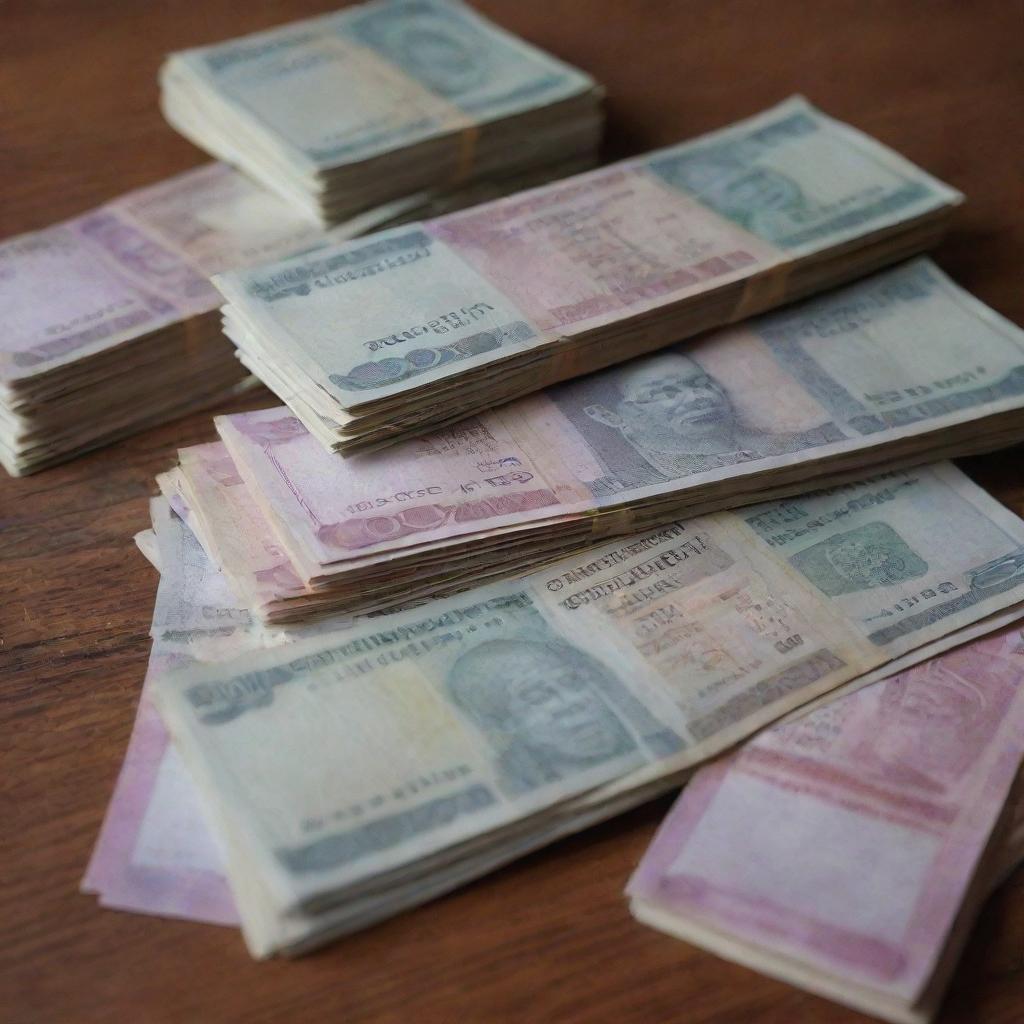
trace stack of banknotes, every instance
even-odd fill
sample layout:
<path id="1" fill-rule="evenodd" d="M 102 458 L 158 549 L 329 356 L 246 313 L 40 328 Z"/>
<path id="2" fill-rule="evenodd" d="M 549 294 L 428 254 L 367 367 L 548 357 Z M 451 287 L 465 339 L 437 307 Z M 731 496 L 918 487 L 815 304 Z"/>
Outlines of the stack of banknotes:
<path id="1" fill-rule="evenodd" d="M 207 279 L 220 270 L 261 262 L 323 243 L 326 237 L 309 219 L 224 165 L 213 163 L 132 193 L 72 220 L 0 243 L 0 304 L 4 311 L 4 330 L 0 345 L 0 462 L 12 475 L 38 470 L 139 429 L 203 407 L 229 394 L 245 376 L 220 332 L 216 311 L 220 298 Z"/>
<path id="2" fill-rule="evenodd" d="M 477 179 L 500 178 L 546 167 L 548 178 L 594 162 L 602 131 L 602 89 L 588 76 L 493 25 L 457 0 L 381 0 L 218 44 L 171 54 L 160 73 L 162 106 L 169 123 L 208 152 L 240 168 L 323 223 L 335 223 L 369 207 L 429 190 L 442 192 Z"/>
<path id="3" fill-rule="evenodd" d="M 760 735 L 737 754 L 701 770 L 685 789 L 628 886 L 636 918 L 735 961 L 892 1022 L 919 1024 L 932 1018 L 980 903 L 1009 870 L 1024 859 L 1024 793 L 1017 775 L 1024 752 L 1024 636 L 1018 623 Z"/>
<path id="4" fill-rule="evenodd" d="M 236 42 L 175 55 L 164 72 L 168 83 L 194 78 L 221 90 L 204 108 L 220 123 L 228 107 L 251 126 L 228 125 L 220 143 L 206 147 L 266 181 L 250 163 L 269 124 L 299 136 L 297 155 L 336 148 L 345 167 L 366 177 L 364 187 L 344 187 L 344 203 L 335 195 L 329 219 L 287 187 L 269 191 L 224 164 L 212 164 L 133 192 L 69 221 L 0 243 L 0 300 L 7 318 L 0 346 L 0 464 L 14 475 L 40 470 L 105 443 L 225 398 L 250 380 L 222 334 L 216 310 L 223 300 L 208 279 L 218 273 L 274 261 L 392 225 L 473 205 L 592 166 L 602 126 L 600 91 L 590 79 L 503 33 L 459 4 L 428 0 L 399 0 L 357 8 Z M 473 115 L 439 117 L 457 101 Z M 170 112 L 189 105 L 176 91 L 167 101 Z M 455 153 L 465 171 L 456 174 L 447 158 Z M 407 162 L 407 172 L 394 175 L 396 157 Z M 478 141 L 478 162 L 471 161 L 473 139 Z M 441 78 L 430 93 L 431 68 Z M 338 188 L 350 179 L 339 166 Z"/>
<path id="5" fill-rule="evenodd" d="M 859 276 L 924 250 L 938 239 L 961 196 L 882 145 L 817 111 L 802 99 L 793 99 L 750 119 L 692 141 L 474 208 L 256 268 L 221 274 L 213 281 L 224 297 L 224 331 L 238 345 L 242 360 L 329 449 L 342 452 L 370 450 L 491 408 L 561 380 L 588 373 Z"/>
<path id="6" fill-rule="evenodd" d="M 678 518 L 849 480 L 877 470 L 991 449 L 1024 440 L 1024 333 L 957 287 L 928 260 L 920 258 L 831 293 L 546 391 L 371 456 L 344 459 L 327 451 L 286 407 L 224 416 L 216 420 L 221 441 L 179 451 L 179 466 L 158 478 L 163 492 L 177 509 L 190 509 L 195 527 L 241 604 L 267 623 L 297 621 L 321 612 L 361 614 L 523 572 L 609 536 L 628 535 Z"/>
<path id="7" fill-rule="evenodd" d="M 969 904 L 982 849 L 1010 857 L 993 830 L 1024 748 L 1019 711 L 1024 652 L 1018 633 L 976 642 L 1024 616 L 1024 523 L 946 462 L 748 508 L 685 520 L 560 561 L 529 577 L 352 624 L 268 630 L 232 602 L 229 588 L 185 523 L 159 498 L 154 503 L 154 533 L 139 540 L 163 573 L 154 620 L 154 653 L 131 749 L 84 885 L 111 906 L 229 923 L 238 920 L 253 955 L 296 954 L 436 896 L 519 856 L 679 784 L 698 766 L 777 719 L 841 693 L 846 698 L 753 743 L 748 774 L 768 777 L 713 818 L 735 849 L 754 805 L 766 823 L 744 841 L 779 845 L 772 878 L 749 884 L 779 887 L 803 839 L 796 830 L 772 836 L 771 823 L 804 812 L 821 835 L 823 867 L 860 879 L 861 889 L 834 899 L 873 899 L 863 857 L 873 850 L 880 873 L 877 907 L 838 923 L 906 948 L 908 986 L 949 943 L 956 910 Z M 863 817 L 892 819 L 846 843 L 857 822 L 804 807 L 786 772 L 838 805 L 851 770 L 862 773 Z M 709 839 L 702 864 L 718 881 L 748 860 L 718 858 Z M 974 643 L 886 686 L 871 685 L 958 645 Z M 889 932 L 889 920 L 925 906 L 923 926 Z M 899 827 L 911 833 L 913 856 L 901 865 Z M 929 690 L 950 676 L 951 704 Z M 949 873 L 942 869 L 947 848 L 957 854 Z M 805 914 L 811 893 L 788 911 Z M 992 678 L 974 681 L 972 665 Z"/>

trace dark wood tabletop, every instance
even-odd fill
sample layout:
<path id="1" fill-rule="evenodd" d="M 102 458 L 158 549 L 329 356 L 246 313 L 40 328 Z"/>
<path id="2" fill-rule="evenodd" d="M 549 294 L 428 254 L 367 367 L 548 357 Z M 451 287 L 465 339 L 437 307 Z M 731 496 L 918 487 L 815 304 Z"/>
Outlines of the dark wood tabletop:
<path id="1" fill-rule="evenodd" d="M 62 467 L 20 481 L 0 476 L 0 635 L 2 887 L 0 891 L 0 1020 L 25 1024 L 97 1022 L 457 1021 L 704 1022 L 852 1022 L 866 1019 L 642 927 L 630 918 L 621 890 L 669 803 L 665 799 L 542 852 L 454 894 L 297 962 L 254 963 L 233 930 L 102 910 L 78 888 L 123 756 L 144 671 L 156 575 L 132 546 L 132 534 L 146 526 L 154 474 L 172 465 L 177 447 L 215 438 L 209 413 L 157 428 Z M 1022 152 L 1024 133 L 1024 3 L 1004 0 L 792 0 L 480 0 L 479 7 L 509 29 L 589 71 L 608 87 L 608 157 L 630 154 L 719 127 L 797 92 L 880 139 L 967 194 L 968 201 L 936 259 L 957 280 L 1015 322 L 1024 322 Z M 0 10 L 0 237 L 41 227 L 206 159 L 166 126 L 157 108 L 156 70 L 165 52 L 252 31 L 326 9 L 304 1 L 4 0 Z M 988 901 L 952 983 L 942 1022 L 1018 1022 L 1024 1019 L 1024 872 L 1019 871 Z M 967 472 L 1024 514 L 1023 450 L 964 462 Z M 244 407 L 274 404 L 262 391 Z"/>

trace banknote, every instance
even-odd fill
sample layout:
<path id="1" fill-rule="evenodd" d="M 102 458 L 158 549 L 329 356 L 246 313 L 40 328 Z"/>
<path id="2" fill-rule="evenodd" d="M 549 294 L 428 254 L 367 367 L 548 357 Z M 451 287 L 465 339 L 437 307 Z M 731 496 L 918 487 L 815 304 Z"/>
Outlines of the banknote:
<path id="1" fill-rule="evenodd" d="M 248 366 L 286 400 L 306 425 L 337 451 L 376 446 L 554 383 L 630 358 L 864 273 L 925 248 L 960 196 L 884 147 L 795 98 L 752 118 L 699 139 L 466 210 L 383 232 L 310 255 L 217 276 L 214 282 L 225 298 L 225 327 Z"/>
<path id="2" fill-rule="evenodd" d="M 221 924 L 237 924 L 238 919 L 224 873 L 222 853 L 204 818 L 192 784 L 151 700 L 155 678 L 195 661 L 220 660 L 272 642 L 275 638 L 254 627 L 247 611 L 235 607 L 225 580 L 208 559 L 191 532 L 163 501 L 153 502 L 154 531 L 151 539 L 161 572 L 153 619 L 151 655 L 128 750 L 104 823 L 82 884 L 83 891 L 97 894 L 103 906 Z"/>
<path id="3" fill-rule="evenodd" d="M 208 277 L 225 270 L 274 259 L 362 233 L 425 208 L 448 208 L 502 192 L 483 184 L 437 196 L 423 193 L 372 208 L 326 232 L 311 218 L 224 164 L 210 164 L 129 193 L 83 215 L 45 229 L 0 242 L 0 300 L 6 313 L 6 329 L 0 343 L 0 463 L 13 474 L 30 472 L 239 393 L 251 380 L 221 333 L 216 309 L 221 299 Z"/>
<path id="4" fill-rule="evenodd" d="M 288 150 L 288 157 L 312 171 L 368 158 L 436 136 L 568 98 L 594 88 L 591 78 L 484 20 L 466 5 L 445 0 L 400 0 L 362 5 L 233 40 L 173 55 L 164 72 L 165 78 L 180 75 L 185 68 L 221 98 L 249 115 L 248 128 Z M 449 158 L 453 166 L 459 154 L 453 145 Z"/>
<path id="5" fill-rule="evenodd" d="M 217 307 L 219 296 L 207 280 L 211 275 L 241 265 L 258 263 L 306 248 L 323 239 L 321 229 L 278 199 L 223 164 L 208 164 L 157 184 L 128 194 L 89 213 L 50 228 L 0 243 L 0 299 L 6 312 L 6 328 L 0 341 L 0 380 L 7 382 L 115 346 L 136 337 Z M 63 285 L 55 294 L 51 286 L 56 279 Z"/>
<path id="6" fill-rule="evenodd" d="M 179 478 L 170 480 L 165 494 L 172 502 L 183 496 L 199 522 L 189 524 L 195 533 L 202 537 L 213 561 L 226 576 L 234 592 L 241 597 L 245 607 L 260 609 L 281 593 L 303 593 L 306 589 L 264 518 L 249 499 L 235 466 L 222 443 L 211 443 L 190 448 L 181 452 Z"/>
<path id="7" fill-rule="evenodd" d="M 983 876 L 1003 840 L 997 832 L 1007 801 L 1024 752 L 1024 635 L 1018 625 L 951 652 L 757 737 L 737 754 L 701 770 L 673 808 L 628 886 L 633 912 L 641 920 L 756 969 L 894 1022 L 928 1021 L 936 1009 L 950 968 L 986 887 Z"/>
<path id="8" fill-rule="evenodd" d="M 165 499 L 152 500 L 153 528 L 136 534 L 136 544 L 161 575 L 153 615 L 151 653 L 128 749 L 102 828 L 81 887 L 83 892 L 95 894 L 104 907 L 217 924 L 238 925 L 238 917 L 224 871 L 222 852 L 205 819 L 189 776 L 151 700 L 155 678 L 189 664 L 226 661 L 248 650 L 263 649 L 345 626 L 339 618 L 291 631 L 267 630 L 254 623 L 247 609 L 238 607 L 227 581 L 196 536 L 196 519 L 180 501 L 174 511 Z"/>
<path id="9" fill-rule="evenodd" d="M 158 544 L 154 529 L 150 528 L 137 532 L 133 538 L 137 548 L 150 564 L 160 573 L 161 569 Z"/>
<path id="10" fill-rule="evenodd" d="M 296 204 L 329 220 L 356 212 L 363 206 L 422 189 L 464 182 L 501 170 L 505 172 L 593 154 L 601 130 L 600 90 L 592 78 L 497 27 L 457 0 L 379 0 L 219 43 L 172 54 L 161 70 L 162 106 L 171 124 L 202 147 L 246 170 Z"/>
<path id="11" fill-rule="evenodd" d="M 238 393 L 246 374 L 221 335 L 215 313 L 219 297 L 208 281 L 214 273 L 304 250 L 327 240 L 319 225 L 223 164 L 210 164 L 129 193 L 87 213 L 51 227 L 0 242 L 0 301 L 5 311 L 5 329 L 0 340 L 0 462 L 12 475 L 35 471 L 95 447 Z"/>
<path id="12" fill-rule="evenodd" d="M 803 703 L 1002 609 L 1019 606 L 1024 525 L 949 465 L 870 480 L 800 500 L 693 519 L 560 563 L 519 583 L 504 583 L 221 664 L 188 668 L 156 680 L 156 701 L 189 767 L 227 859 L 227 870 L 250 949 L 257 955 L 309 946 L 323 930 L 349 927 L 399 881 L 412 903 L 441 864 L 455 872 L 460 856 L 527 842 L 533 828 L 569 827 L 573 814 L 598 812 L 585 798 L 612 784 L 620 807 L 624 792 L 650 793 Z M 806 527 L 801 539 L 782 544 L 759 528 L 768 518 L 794 515 Z"/>
<path id="13" fill-rule="evenodd" d="M 108 818 L 87 876 L 87 886 L 100 892 L 102 904 L 142 912 L 205 920 L 238 920 L 222 896 L 210 896 L 213 876 L 224 876 L 217 846 L 197 812 L 193 788 L 150 702 L 151 680 L 143 691 L 136 726 Z M 165 506 L 154 504 L 155 532 L 147 531 L 137 539 L 147 549 L 150 560 L 165 567 L 154 615 L 154 648 L 150 676 L 191 660 L 218 661 L 232 658 L 257 642 L 244 614 L 234 609 L 229 589 L 181 519 L 169 515 Z M 910 652 L 936 651 L 991 628 L 999 613 L 958 629 Z M 310 627 L 261 635 L 260 646 L 305 637 Z M 216 444 L 195 449 L 204 455 L 203 463 L 217 468 Z M 190 508 L 177 504 L 189 524 L 197 525 Z M 873 678 L 869 672 L 852 682 L 859 686 Z M 163 558 L 152 547 L 160 536 Z M 330 621 L 319 626 L 325 633 L 332 629 Z M 720 641 L 726 645 L 730 637 L 724 631 Z M 550 585 L 565 588 L 565 580 Z M 1011 609 L 1002 615 L 1020 614 Z"/>
<path id="14" fill-rule="evenodd" d="M 354 573 L 373 556 L 389 556 L 388 571 L 395 571 L 399 556 L 421 558 L 435 545 L 485 546 L 504 530 L 523 547 L 530 531 L 560 531 L 566 538 L 626 533 L 685 513 L 744 502 L 880 467 L 996 446 L 1024 438 L 1024 334 L 957 287 L 929 261 L 919 259 L 819 298 L 710 334 L 692 345 L 672 348 L 539 393 L 428 436 L 358 459 L 338 459 L 286 407 L 219 417 L 216 426 L 245 488 L 221 504 L 244 497 L 264 520 L 302 582 Z M 437 569 L 426 569 L 423 581 L 438 584 Z M 475 569 L 493 564 L 481 552 Z M 214 509 L 216 489 L 204 499 Z"/>
<path id="15" fill-rule="evenodd" d="M 203 661 L 224 660 L 240 653 L 254 638 L 246 631 L 223 632 L 212 639 L 208 630 L 178 630 L 160 606 L 163 602 L 158 591 L 158 607 L 154 618 L 165 623 L 164 631 L 154 630 L 154 648 L 125 762 L 82 889 L 97 894 L 103 907 L 236 926 L 240 921 L 229 890 L 220 849 L 200 811 L 192 782 L 174 749 L 149 697 L 153 676 L 188 663 L 198 653 Z M 210 622 L 233 618 L 230 608 L 219 609 L 214 602 L 225 599 L 224 587 L 215 581 L 216 569 L 210 564 L 203 565 L 204 553 L 189 538 L 173 536 L 182 526 L 157 503 L 155 518 L 168 552 L 167 530 L 188 552 L 183 562 L 168 561 L 169 580 L 161 585 L 182 596 L 174 602 L 184 623 L 199 619 L 184 606 L 189 595 L 206 610 L 201 617 Z M 999 879 L 1024 856 L 1024 829 L 1011 830 L 1003 847 Z M 177 564 L 189 564 L 192 585 L 186 588 L 174 581 Z M 1024 821 L 1024 788 L 1018 795 L 1017 818 Z M 267 645 L 291 634 L 284 632 L 262 638 Z M 244 641 L 231 647 L 225 638 L 232 635 Z M 952 642 L 971 631 L 966 629 L 949 638 Z M 152 530 L 144 545 L 156 542 Z M 487 868 L 469 871 L 469 879 Z M 160 560 L 155 550 L 148 549 L 154 561 Z M 987 629 L 987 619 L 974 628 Z"/>

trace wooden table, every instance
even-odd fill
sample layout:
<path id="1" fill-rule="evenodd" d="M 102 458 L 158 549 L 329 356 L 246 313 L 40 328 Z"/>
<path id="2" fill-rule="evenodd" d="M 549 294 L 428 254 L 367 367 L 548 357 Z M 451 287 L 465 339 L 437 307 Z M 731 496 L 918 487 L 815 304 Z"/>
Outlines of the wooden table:
<path id="1" fill-rule="evenodd" d="M 21 1024 L 112 1022 L 430 1021 L 838 1022 L 864 1019 L 641 927 L 629 917 L 621 888 L 669 803 L 664 800 L 553 847 L 451 896 L 298 962 L 253 963 L 232 930 L 104 911 L 77 890 L 123 755 L 147 658 L 155 575 L 133 548 L 131 534 L 145 526 L 153 475 L 173 462 L 176 447 L 214 438 L 210 415 L 197 415 L 26 480 L 0 479 L 0 658 L 3 764 L 0 1019 Z M 967 193 L 970 201 L 937 258 L 957 279 L 1005 315 L 1024 322 L 1021 264 L 1024 224 L 1019 179 L 1024 132 L 1021 0 L 788 2 L 591 0 L 481 0 L 479 7 L 512 30 L 589 70 L 609 87 L 609 156 L 633 153 L 720 126 L 799 91 L 831 113 L 856 124 Z M 0 237 L 40 227 L 202 161 L 202 155 L 166 127 L 157 109 L 156 71 L 164 52 L 276 24 L 318 10 L 317 3 L 210 0 L 203 3 L 7 0 L 0 8 Z M 1024 873 L 1018 872 L 987 905 L 953 982 L 943 1021 L 1021 1021 L 1024 996 Z M 1020 449 L 964 464 L 973 476 L 1024 513 Z M 271 404 L 264 392 L 247 405 Z"/>

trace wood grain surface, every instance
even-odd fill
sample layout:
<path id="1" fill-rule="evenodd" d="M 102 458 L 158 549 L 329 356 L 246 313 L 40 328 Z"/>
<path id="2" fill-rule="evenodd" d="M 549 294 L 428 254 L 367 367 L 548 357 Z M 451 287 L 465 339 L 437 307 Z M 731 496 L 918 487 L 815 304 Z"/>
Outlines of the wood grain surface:
<path id="1" fill-rule="evenodd" d="M 622 887 L 669 803 L 665 799 L 529 858 L 448 897 L 297 962 L 253 963 L 233 930 L 104 911 L 77 890 L 123 755 L 146 662 L 156 575 L 133 548 L 131 534 L 145 526 L 153 475 L 173 463 L 176 447 L 214 439 L 210 415 L 196 415 L 25 480 L 0 479 L 0 641 L 3 873 L 0 895 L 0 1020 L 22 1024 L 331 1021 L 717 1022 L 852 1022 L 866 1019 L 634 924 L 622 896 Z M 633 153 L 721 126 L 797 92 L 884 141 L 966 193 L 969 200 L 937 259 L 959 281 L 1018 324 L 1024 320 L 1021 262 L 1024 225 L 1020 176 L 1024 123 L 1021 0 L 819 0 L 815 2 L 584 0 L 481 0 L 478 7 L 512 30 L 593 73 L 609 90 L 609 157 Z M 41 227 L 205 159 L 164 124 L 157 108 L 156 70 L 165 52 L 250 31 L 326 9 L 310 2 L 4 0 L 0 13 L 0 237 Z M 987 904 L 957 972 L 941 1020 L 945 1022 L 1020 1022 L 1024 1015 L 1024 872 L 1018 871 Z M 969 473 L 1015 509 L 1024 513 L 1021 449 L 963 464 Z M 263 392 L 235 408 L 273 404 Z"/>

